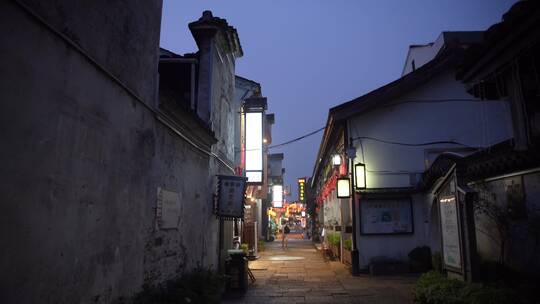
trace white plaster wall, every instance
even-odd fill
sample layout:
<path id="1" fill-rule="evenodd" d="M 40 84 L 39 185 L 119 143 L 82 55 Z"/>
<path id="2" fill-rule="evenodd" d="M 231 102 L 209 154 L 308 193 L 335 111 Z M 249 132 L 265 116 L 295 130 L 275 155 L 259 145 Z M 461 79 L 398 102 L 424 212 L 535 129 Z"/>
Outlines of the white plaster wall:
<path id="1" fill-rule="evenodd" d="M 401 77 L 413 71 L 412 66 L 412 61 L 415 60 L 415 68 L 417 69 L 430 61 L 436 57 L 440 50 L 444 47 L 445 43 L 445 34 L 443 31 L 433 43 L 420 46 L 411 46 L 410 45 L 405 64 Z"/>
<path id="2" fill-rule="evenodd" d="M 401 76 L 403 76 L 413 71 L 412 66 L 412 61 L 415 60 L 415 68 L 417 69 L 423 65 L 430 61 L 434 58 L 438 51 L 438 49 L 434 49 L 433 46 L 428 44 L 423 46 L 409 46 L 409 50 Z"/>
<path id="3" fill-rule="evenodd" d="M 212 67 L 213 71 L 212 75 L 211 112 L 211 119 L 212 129 L 215 133 L 218 142 L 214 147 L 214 151 L 225 158 L 232 164 L 234 160 L 235 132 L 235 115 L 238 115 L 238 109 L 235 108 L 235 59 L 233 55 L 225 52 L 220 43 L 219 35 L 213 42 L 214 43 L 212 55 L 213 56 Z"/>
<path id="4" fill-rule="evenodd" d="M 454 80 L 453 71 L 448 71 L 410 93 L 401 96 L 391 103 L 400 103 L 382 107 L 355 117 L 349 120 L 349 133 L 353 138 L 368 137 L 389 141 L 408 143 L 423 143 L 437 141 L 454 141 L 476 148 L 486 147 L 511 137 L 512 130 L 508 105 L 503 101 L 474 101 L 461 84 Z M 426 150 L 436 148 L 456 151 L 465 147 L 453 144 L 441 144 L 414 147 L 389 144 L 367 139 L 353 141 L 357 151 L 355 163 L 362 162 L 366 164 L 366 182 L 368 188 L 407 187 L 411 186 L 409 174 L 419 174 L 427 169 L 425 159 Z"/>
<path id="5" fill-rule="evenodd" d="M 333 190 L 324 203 L 324 223 L 325 227 L 329 227 L 329 226 L 333 227 L 335 225 L 341 225 L 341 199 L 338 199 L 336 193 L 338 192 L 335 190 Z"/>
<path id="6" fill-rule="evenodd" d="M 392 235 L 364 235 L 360 234 L 360 221 L 356 227 L 357 239 L 357 247 L 359 254 L 359 264 L 360 268 L 364 268 L 368 266 L 372 258 L 380 256 L 388 257 L 404 261 L 408 261 L 408 253 L 416 247 L 426 245 L 425 236 L 426 232 L 423 217 L 423 210 L 424 200 L 423 195 L 412 195 L 413 220 L 414 234 Z M 358 207 L 357 216 L 360 215 Z"/>
<path id="7" fill-rule="evenodd" d="M 349 120 L 349 133 L 352 138 L 369 137 L 390 141 L 406 143 L 423 143 L 437 141 L 452 141 L 459 142 L 471 147 L 486 147 L 511 137 L 512 130 L 508 105 L 503 101 L 477 101 L 465 92 L 463 85 L 456 81 L 451 70 L 432 79 L 429 83 L 395 99 L 390 106 L 384 106 L 355 117 Z M 367 139 L 353 141 L 357 151 L 354 163 L 363 162 L 366 166 L 366 183 L 368 188 L 397 188 L 414 186 L 421 173 L 431 164 L 425 160 L 427 150 L 439 147 L 442 151 L 463 151 L 463 146 L 452 144 L 439 144 L 427 146 L 408 146 L 389 144 Z M 366 267 L 372 257 L 384 256 L 407 260 L 409 251 L 416 247 L 431 244 L 436 247 L 439 241 L 429 233 L 430 228 L 431 208 L 430 198 L 418 195 L 413 195 L 414 235 L 360 235 L 360 221 L 357 227 L 357 243 L 360 259 L 360 267 Z M 411 180 L 411 173 L 416 178 Z"/>

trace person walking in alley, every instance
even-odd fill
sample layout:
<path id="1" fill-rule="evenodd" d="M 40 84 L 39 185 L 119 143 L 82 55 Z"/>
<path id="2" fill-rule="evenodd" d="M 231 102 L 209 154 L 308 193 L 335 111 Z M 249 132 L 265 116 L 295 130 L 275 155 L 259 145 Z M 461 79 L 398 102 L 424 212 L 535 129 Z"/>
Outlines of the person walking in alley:
<path id="1" fill-rule="evenodd" d="M 288 234 L 290 233 L 290 229 L 288 225 L 288 223 L 286 223 L 283 228 L 282 235 L 282 248 L 287 248 L 288 246 Z"/>

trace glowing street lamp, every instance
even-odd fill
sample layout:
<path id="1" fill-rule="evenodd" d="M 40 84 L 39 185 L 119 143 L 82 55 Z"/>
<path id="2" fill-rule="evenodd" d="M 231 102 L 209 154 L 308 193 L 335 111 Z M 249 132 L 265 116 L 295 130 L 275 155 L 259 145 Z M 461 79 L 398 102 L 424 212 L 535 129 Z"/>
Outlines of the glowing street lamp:
<path id="1" fill-rule="evenodd" d="M 337 181 L 337 198 L 348 198 L 351 196 L 350 185 L 350 179 L 348 178 L 338 178 Z"/>
<path id="2" fill-rule="evenodd" d="M 338 166 L 341 165 L 341 156 L 338 154 L 336 154 L 332 156 L 332 162 L 334 166 Z"/>
<path id="3" fill-rule="evenodd" d="M 355 170 L 355 188 L 358 189 L 366 189 L 366 171 L 365 164 L 359 163 L 354 166 Z"/>

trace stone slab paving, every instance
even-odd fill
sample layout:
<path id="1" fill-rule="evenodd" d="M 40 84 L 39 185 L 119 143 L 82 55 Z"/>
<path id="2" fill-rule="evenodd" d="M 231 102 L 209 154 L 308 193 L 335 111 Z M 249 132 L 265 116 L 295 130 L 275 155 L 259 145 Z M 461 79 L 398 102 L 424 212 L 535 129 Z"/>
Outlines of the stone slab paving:
<path id="1" fill-rule="evenodd" d="M 325 261 L 321 252 L 317 250 L 311 241 L 291 238 L 287 249 L 281 249 L 281 242 L 275 242 L 267 243 L 265 252 L 261 252 L 258 260 L 249 262 L 249 266 L 256 278 L 256 282 L 250 285 L 247 293 L 243 297 L 223 299 L 222 303 L 367 303 L 395 304 L 406 303 L 412 303 L 411 289 L 417 278 L 413 276 L 388 276 L 372 277 L 368 275 L 351 276 L 348 267 L 337 261 Z"/>

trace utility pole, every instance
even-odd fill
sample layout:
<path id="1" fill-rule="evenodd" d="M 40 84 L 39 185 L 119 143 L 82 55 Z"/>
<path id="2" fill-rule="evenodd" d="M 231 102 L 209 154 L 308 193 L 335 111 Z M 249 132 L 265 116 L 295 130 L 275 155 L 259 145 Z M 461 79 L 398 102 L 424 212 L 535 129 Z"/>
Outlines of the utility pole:
<path id="1" fill-rule="evenodd" d="M 349 162 L 350 167 L 349 173 L 351 176 L 351 189 L 352 187 L 351 196 L 352 230 L 352 237 L 351 264 L 352 262 L 351 272 L 353 276 L 358 276 L 360 271 L 358 262 L 359 254 L 357 249 L 356 226 L 356 189 L 355 185 L 356 185 L 354 169 L 354 159 L 356 156 L 356 150 L 353 144 L 352 138 L 350 138 L 349 143 L 349 148 L 347 148 L 347 155 L 350 161 Z"/>

